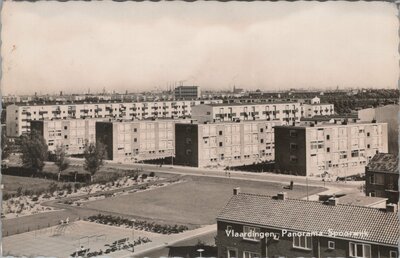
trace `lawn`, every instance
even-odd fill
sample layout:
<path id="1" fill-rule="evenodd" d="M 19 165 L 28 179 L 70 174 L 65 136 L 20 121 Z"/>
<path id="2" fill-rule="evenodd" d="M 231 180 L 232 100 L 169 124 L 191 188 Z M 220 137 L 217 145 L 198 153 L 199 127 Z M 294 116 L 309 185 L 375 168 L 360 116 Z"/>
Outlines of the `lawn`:
<path id="1" fill-rule="evenodd" d="M 18 188 L 22 187 L 22 191 L 27 190 L 35 191 L 41 189 L 46 189 L 52 183 L 56 181 L 46 179 L 27 177 L 14 176 L 6 175 L 2 175 L 2 182 L 1 182 L 4 186 L 4 192 L 2 193 L 16 193 L 18 189 Z M 60 187 L 63 183 L 59 183 Z"/>
<path id="2" fill-rule="evenodd" d="M 186 182 L 149 191 L 142 192 L 95 201 L 86 203 L 85 206 L 91 208 L 99 210 L 117 212 L 123 214 L 130 215 L 155 221 L 173 224 L 185 224 L 191 226 L 213 224 L 217 215 L 232 195 L 232 189 L 239 186 L 243 192 L 273 195 L 283 190 L 284 184 L 222 178 L 202 177 L 195 177 L 185 176 Z M 290 198 L 301 198 L 306 196 L 306 187 L 295 185 L 293 191 L 287 190 Z M 323 191 L 323 187 L 309 187 L 309 193 L 310 195 Z"/>

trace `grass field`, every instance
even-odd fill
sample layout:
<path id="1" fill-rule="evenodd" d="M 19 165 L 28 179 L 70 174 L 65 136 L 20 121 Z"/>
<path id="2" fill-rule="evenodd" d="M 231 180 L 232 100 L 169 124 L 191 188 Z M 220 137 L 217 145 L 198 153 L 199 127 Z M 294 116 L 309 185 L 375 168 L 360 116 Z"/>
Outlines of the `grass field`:
<path id="1" fill-rule="evenodd" d="M 86 207 L 107 211 L 117 211 L 122 214 L 131 215 L 156 221 L 167 223 L 185 224 L 195 226 L 215 223 L 215 219 L 218 213 L 227 202 L 232 195 L 232 188 L 240 186 L 242 192 L 256 193 L 260 194 L 273 195 L 283 190 L 283 184 L 271 183 L 255 181 L 248 181 L 224 178 L 200 177 L 192 177 L 186 176 L 186 182 L 149 191 L 142 192 L 85 203 Z M 288 192 L 289 198 L 301 198 L 306 196 L 306 186 L 294 186 L 293 190 Z M 324 190 L 324 188 L 318 187 L 309 187 L 309 194 L 311 195 Z"/>
<path id="2" fill-rule="evenodd" d="M 37 178 L 27 177 L 14 176 L 6 175 L 2 175 L 2 183 L 4 187 L 3 193 L 16 193 L 18 189 L 18 188 L 22 187 L 23 192 L 26 189 L 34 191 L 41 189 L 46 189 L 52 183 L 56 181 L 50 180 Z M 59 183 L 60 187 L 63 183 Z"/>

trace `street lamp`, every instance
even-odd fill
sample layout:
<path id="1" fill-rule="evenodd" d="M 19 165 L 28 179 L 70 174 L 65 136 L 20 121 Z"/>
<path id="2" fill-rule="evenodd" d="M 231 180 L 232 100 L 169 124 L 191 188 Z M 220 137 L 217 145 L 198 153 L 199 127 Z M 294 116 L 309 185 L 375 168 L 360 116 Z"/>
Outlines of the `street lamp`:
<path id="1" fill-rule="evenodd" d="M 197 249 L 197 253 L 198 251 L 200 255 L 199 257 L 202 257 L 202 252 L 204 252 L 204 249 Z"/>

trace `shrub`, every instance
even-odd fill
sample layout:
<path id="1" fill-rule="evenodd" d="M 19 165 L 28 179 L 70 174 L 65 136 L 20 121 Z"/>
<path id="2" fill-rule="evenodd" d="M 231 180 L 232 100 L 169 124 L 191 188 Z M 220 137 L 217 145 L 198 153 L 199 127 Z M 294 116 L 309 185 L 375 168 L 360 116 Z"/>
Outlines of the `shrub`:
<path id="1" fill-rule="evenodd" d="M 154 177 L 155 175 L 155 173 L 154 172 L 150 172 L 149 175 L 149 177 Z"/>
<path id="2" fill-rule="evenodd" d="M 18 187 L 16 195 L 17 195 L 17 197 L 21 196 L 22 194 L 22 192 L 23 190 L 21 186 L 19 187 Z"/>
<path id="3" fill-rule="evenodd" d="M 149 176 L 146 174 L 142 174 L 141 178 L 143 179 L 143 180 L 147 178 Z"/>
<path id="4" fill-rule="evenodd" d="M 58 188 L 58 185 L 54 182 L 53 182 L 49 185 L 48 189 L 50 193 L 51 193 L 55 192 Z"/>
<path id="5" fill-rule="evenodd" d="M 35 202 L 38 201 L 38 196 L 33 196 L 31 200 Z"/>

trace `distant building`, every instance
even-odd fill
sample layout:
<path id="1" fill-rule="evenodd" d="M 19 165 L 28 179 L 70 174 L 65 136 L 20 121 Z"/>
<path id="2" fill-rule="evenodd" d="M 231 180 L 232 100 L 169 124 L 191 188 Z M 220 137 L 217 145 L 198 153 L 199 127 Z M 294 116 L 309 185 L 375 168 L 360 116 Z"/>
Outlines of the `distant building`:
<path id="1" fill-rule="evenodd" d="M 358 111 L 358 116 L 360 120 L 366 122 L 370 122 L 374 120 L 379 123 L 379 122 L 388 124 L 388 134 L 389 140 L 388 151 L 389 153 L 398 154 L 399 152 L 399 146 L 398 142 L 399 128 L 398 121 L 399 123 L 399 105 L 388 105 L 383 107 L 371 108 L 363 109 Z"/>
<path id="2" fill-rule="evenodd" d="M 198 105 L 192 109 L 192 118 L 201 122 L 247 120 L 259 120 L 280 121 L 289 124 L 300 121 L 300 117 L 311 117 L 317 115 L 334 115 L 334 108 L 333 104 L 305 104 L 297 102 L 287 101 L 269 101 L 271 102 L 237 103 L 212 104 Z"/>
<path id="3" fill-rule="evenodd" d="M 195 100 L 201 97 L 201 93 L 200 88 L 199 86 L 179 86 L 174 89 L 174 93 L 175 99 L 180 100 L 178 99 L 191 100 Z"/>
<path id="4" fill-rule="evenodd" d="M 286 193 L 280 193 L 276 196 L 268 196 L 257 194 L 250 194 L 240 193 L 240 189 L 235 189 L 234 194 L 219 214 L 217 218 L 217 234 L 216 241 L 218 249 L 218 258 L 281 257 L 357 257 L 370 258 L 375 257 L 398 258 L 398 240 L 400 236 L 400 225 L 396 205 L 388 205 L 386 209 L 379 209 L 367 207 L 339 204 L 336 198 L 331 198 L 327 205 L 320 202 L 289 199 Z"/>
<path id="5" fill-rule="evenodd" d="M 376 153 L 385 153 L 388 149 L 387 123 L 354 123 L 332 124 L 326 123 L 312 126 L 308 125 L 290 126 L 275 126 L 275 163 L 277 171 L 281 173 L 297 174 L 305 176 L 316 175 L 326 172 L 339 176 L 344 176 L 359 173 L 363 173 L 366 165 Z"/>
<path id="6" fill-rule="evenodd" d="M 106 147 L 107 159 L 122 162 L 135 162 L 145 160 L 161 159 L 168 157 L 173 157 L 175 154 L 175 129 L 174 125 L 177 121 L 169 119 L 154 120 L 156 121 L 148 120 L 124 121 L 98 122 L 96 124 L 96 141 L 102 142 Z"/>
<path id="7" fill-rule="evenodd" d="M 95 126 L 96 122 L 102 119 L 69 119 L 67 120 L 50 120 L 32 121 L 31 126 L 32 130 L 37 132 L 44 137 L 46 143 L 50 152 L 54 152 L 57 146 L 64 146 L 68 154 L 83 154 L 84 150 L 84 145 L 86 141 L 93 142 L 95 141 Z"/>
<path id="8" fill-rule="evenodd" d="M 399 160 L 398 155 L 380 153 L 375 155 L 369 163 L 365 170 L 366 174 L 366 195 L 368 196 L 388 198 L 388 203 L 399 203 Z"/>
<path id="9" fill-rule="evenodd" d="M 17 137 L 25 133 L 30 133 L 30 122 L 37 120 L 65 119 L 94 118 L 129 119 L 169 118 L 181 118 L 190 117 L 191 113 L 191 107 L 195 105 L 213 103 L 222 103 L 222 100 L 195 100 L 191 101 L 166 101 L 144 102 L 102 102 L 94 103 L 68 103 L 40 104 L 32 104 L 8 105 L 6 111 L 6 124 L 7 136 L 12 137 Z"/>
<path id="10" fill-rule="evenodd" d="M 178 164 L 197 167 L 218 166 L 234 166 L 247 165 L 264 161 L 271 161 L 274 157 L 274 132 L 273 127 L 281 123 L 278 121 L 242 121 L 240 122 L 229 122 L 178 124 L 175 125 L 176 142 L 176 158 L 175 163 Z"/>

